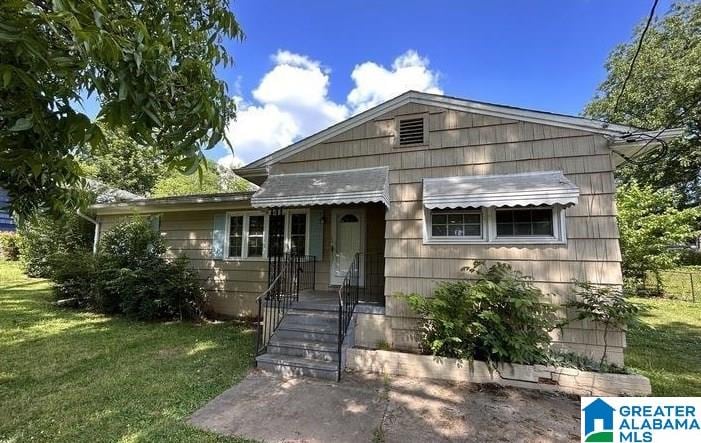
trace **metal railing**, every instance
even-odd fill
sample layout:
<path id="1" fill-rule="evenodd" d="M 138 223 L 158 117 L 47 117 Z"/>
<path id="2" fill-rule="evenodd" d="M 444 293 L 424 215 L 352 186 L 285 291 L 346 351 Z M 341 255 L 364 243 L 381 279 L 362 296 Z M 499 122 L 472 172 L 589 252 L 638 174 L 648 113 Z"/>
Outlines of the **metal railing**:
<path id="1" fill-rule="evenodd" d="M 339 289 L 338 322 L 338 373 L 337 377 L 340 381 L 342 366 L 342 350 L 343 342 L 355 308 L 359 299 L 360 267 L 360 254 L 356 254 L 345 276 L 342 284 Z"/>
<path id="2" fill-rule="evenodd" d="M 256 300 L 258 312 L 257 317 L 258 322 L 257 327 L 255 356 L 261 355 L 266 352 L 270 339 L 287 312 L 294 302 L 299 301 L 299 291 L 314 288 L 316 263 L 314 256 L 305 256 L 287 255 L 276 258 L 274 268 L 269 264 L 269 269 L 274 270 L 275 275 L 271 277 L 268 288 Z"/>

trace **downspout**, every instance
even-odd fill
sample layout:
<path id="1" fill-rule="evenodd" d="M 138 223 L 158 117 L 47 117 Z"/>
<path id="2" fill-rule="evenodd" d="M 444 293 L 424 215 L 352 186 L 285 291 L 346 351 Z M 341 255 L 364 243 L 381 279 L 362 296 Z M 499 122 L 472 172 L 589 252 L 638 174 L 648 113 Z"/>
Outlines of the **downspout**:
<path id="1" fill-rule="evenodd" d="M 100 233 L 100 222 L 84 214 L 79 210 L 77 210 L 77 215 L 86 220 L 94 224 L 95 226 L 94 234 L 93 249 L 93 254 L 96 254 L 97 252 L 98 241 Z"/>

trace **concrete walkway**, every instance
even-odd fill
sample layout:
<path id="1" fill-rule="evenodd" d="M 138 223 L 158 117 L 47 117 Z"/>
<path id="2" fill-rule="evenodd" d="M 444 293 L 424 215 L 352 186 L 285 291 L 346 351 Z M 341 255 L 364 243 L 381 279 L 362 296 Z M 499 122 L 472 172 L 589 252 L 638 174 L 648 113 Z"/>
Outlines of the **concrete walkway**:
<path id="1" fill-rule="evenodd" d="M 253 370 L 245 379 L 210 402 L 191 416 L 190 423 L 198 427 L 221 434 L 271 442 L 287 441 L 355 443 L 377 441 L 395 442 L 460 441 L 539 441 L 546 442 L 579 441 L 579 401 L 558 395 L 518 389 L 506 389 L 465 384 L 457 385 L 431 380 L 396 377 L 389 379 L 345 373 L 340 383 L 303 378 L 285 379 Z"/>

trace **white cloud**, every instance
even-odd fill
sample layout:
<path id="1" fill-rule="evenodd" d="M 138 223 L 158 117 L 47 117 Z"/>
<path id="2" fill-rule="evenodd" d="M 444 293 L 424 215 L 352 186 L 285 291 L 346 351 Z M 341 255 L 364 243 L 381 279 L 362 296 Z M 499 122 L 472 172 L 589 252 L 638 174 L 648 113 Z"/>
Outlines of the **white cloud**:
<path id="1" fill-rule="evenodd" d="M 348 94 L 347 100 L 354 113 L 360 112 L 399 95 L 408 90 L 414 90 L 439 94 L 444 93 L 438 85 L 439 77 L 438 73 L 429 69 L 429 59 L 420 56 L 415 50 L 409 50 L 394 60 L 392 68 L 388 69 L 371 61 L 356 65 L 351 76 L 357 86 Z"/>
<path id="2" fill-rule="evenodd" d="M 239 158 L 239 157 L 232 154 L 229 154 L 222 157 L 217 160 L 217 165 L 222 168 L 229 170 L 237 169 L 244 165 L 244 161 Z"/>
<path id="3" fill-rule="evenodd" d="M 227 133 L 234 146 L 236 156 L 247 162 L 254 160 L 345 119 L 352 113 L 356 113 L 378 104 L 411 89 L 435 93 L 443 93 L 438 84 L 438 74 L 428 68 L 429 61 L 411 49 L 395 59 L 390 69 L 369 61 L 357 65 L 350 76 L 356 85 L 348 95 L 346 104 L 332 101 L 328 94 L 331 71 L 319 62 L 307 56 L 280 49 L 272 58 L 274 65 L 263 77 L 251 93 L 256 103 L 247 102 L 240 97 L 236 98 L 238 106 L 237 120 L 230 124 Z M 228 163 L 234 160 L 230 155 L 221 160 Z"/>
<path id="4" fill-rule="evenodd" d="M 348 111 L 344 105 L 335 103 L 328 98 L 329 70 L 322 67 L 320 63 L 305 56 L 285 51 L 279 51 L 272 58 L 275 65 L 261 80 L 257 88 L 251 92 L 258 105 L 238 100 L 239 108 L 236 121 L 229 126 L 228 135 L 234 146 L 236 155 L 248 162 L 292 143 L 301 137 L 318 131 L 347 117 Z"/>

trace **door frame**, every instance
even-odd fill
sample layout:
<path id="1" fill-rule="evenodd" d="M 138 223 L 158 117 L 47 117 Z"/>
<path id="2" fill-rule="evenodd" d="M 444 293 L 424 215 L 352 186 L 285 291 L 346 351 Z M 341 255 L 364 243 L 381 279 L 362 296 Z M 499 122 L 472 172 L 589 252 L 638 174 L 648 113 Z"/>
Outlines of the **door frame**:
<path id="1" fill-rule="evenodd" d="M 365 208 L 333 208 L 331 212 L 331 245 L 330 270 L 329 280 L 330 286 L 337 286 L 342 284 L 344 276 L 338 277 L 334 272 L 336 256 L 337 228 L 337 220 L 340 213 L 350 213 L 358 217 L 360 225 L 360 254 L 364 254 L 366 250 L 366 217 Z M 362 285 L 364 274 L 363 269 L 364 267 L 361 260 L 359 272 L 359 279 Z"/>

